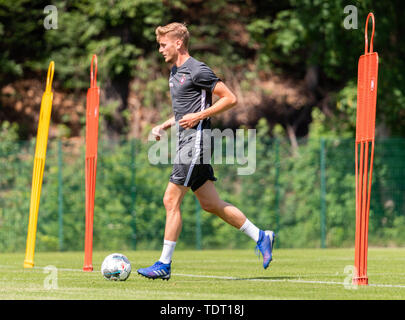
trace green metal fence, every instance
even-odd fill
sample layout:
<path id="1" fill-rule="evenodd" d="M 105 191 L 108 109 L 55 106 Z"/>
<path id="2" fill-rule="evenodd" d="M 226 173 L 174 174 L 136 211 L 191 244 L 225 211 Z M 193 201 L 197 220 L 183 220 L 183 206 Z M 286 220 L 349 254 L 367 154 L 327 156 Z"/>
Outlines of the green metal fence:
<path id="1" fill-rule="evenodd" d="M 354 245 L 355 220 L 354 149 L 354 139 L 309 139 L 299 141 L 299 149 L 293 150 L 287 140 L 258 137 L 256 151 L 256 171 L 251 175 L 242 176 L 237 174 L 238 165 L 214 164 L 217 189 L 224 200 L 238 206 L 258 227 L 275 230 L 278 234 L 277 247 L 350 247 Z M 94 250 L 157 249 L 162 245 L 165 220 L 165 213 L 162 200 L 171 170 L 171 165 L 152 165 L 148 160 L 148 149 L 150 145 L 137 140 L 119 141 L 99 141 L 94 226 Z M 85 210 L 84 140 L 49 140 L 39 212 L 37 240 L 37 251 L 65 250 L 83 250 Z M 405 138 L 376 140 L 370 219 L 370 231 L 369 240 L 371 245 L 405 245 Z M 25 247 L 29 208 L 35 141 L 15 143 L 0 143 L 0 252 L 23 251 Z M 214 248 L 248 248 L 253 245 L 243 234 L 209 213 L 202 211 L 194 195 L 190 192 L 182 203 L 183 229 L 177 247 L 201 249 Z"/>

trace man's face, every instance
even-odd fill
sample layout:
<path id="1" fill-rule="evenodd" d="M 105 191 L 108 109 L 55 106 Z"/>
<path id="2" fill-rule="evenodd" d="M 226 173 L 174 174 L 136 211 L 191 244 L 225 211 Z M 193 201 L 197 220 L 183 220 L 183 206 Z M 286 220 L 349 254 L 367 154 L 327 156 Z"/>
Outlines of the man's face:
<path id="1" fill-rule="evenodd" d="M 159 51 L 163 56 L 165 60 L 166 63 L 175 63 L 177 59 L 178 53 L 178 49 L 180 49 L 181 45 L 181 40 L 175 39 L 167 35 L 164 35 L 159 38 Z"/>

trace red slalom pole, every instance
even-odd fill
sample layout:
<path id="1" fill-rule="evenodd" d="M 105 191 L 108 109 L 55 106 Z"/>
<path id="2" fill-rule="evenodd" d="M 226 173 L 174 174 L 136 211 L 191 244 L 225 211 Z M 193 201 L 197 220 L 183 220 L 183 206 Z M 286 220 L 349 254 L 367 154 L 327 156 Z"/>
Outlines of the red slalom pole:
<path id="1" fill-rule="evenodd" d="M 97 157 L 98 133 L 99 103 L 99 87 L 97 87 L 97 56 L 93 55 L 91 63 L 90 78 L 90 87 L 87 92 L 86 115 L 86 144 L 85 167 L 85 197 L 86 201 L 85 236 L 85 254 L 83 271 L 93 271 L 92 261 L 93 241 L 93 226 L 94 208 L 96 179 Z M 94 74 L 93 71 L 93 63 L 94 65 Z"/>
<path id="2" fill-rule="evenodd" d="M 356 120 L 355 170 L 356 190 L 356 222 L 355 245 L 355 271 L 353 275 L 352 283 L 356 285 L 368 285 L 367 268 L 368 238 L 369 215 L 374 153 L 375 127 L 377 90 L 378 67 L 378 53 L 373 51 L 373 43 L 375 24 L 373 12 L 368 14 L 365 29 L 365 53 L 360 57 L 358 65 L 357 111 Z M 368 48 L 368 22 L 371 17 L 372 21 L 372 33 L 370 41 L 370 48 Z M 369 149 L 371 143 L 371 151 Z"/>

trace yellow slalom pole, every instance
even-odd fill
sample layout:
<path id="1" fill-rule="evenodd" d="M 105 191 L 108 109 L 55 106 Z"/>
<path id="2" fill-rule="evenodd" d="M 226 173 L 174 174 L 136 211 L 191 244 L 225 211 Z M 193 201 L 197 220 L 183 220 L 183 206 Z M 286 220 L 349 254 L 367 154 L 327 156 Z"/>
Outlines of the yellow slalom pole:
<path id="1" fill-rule="evenodd" d="M 48 69 L 46 87 L 45 91 L 42 97 L 37 135 L 35 155 L 33 171 L 31 196 L 29 218 L 25 257 L 24 264 L 24 268 L 32 268 L 34 265 L 34 255 L 35 245 L 37 226 L 38 214 L 45 161 L 49 128 L 53 96 L 53 92 L 51 91 L 54 72 L 54 62 L 51 61 Z"/>

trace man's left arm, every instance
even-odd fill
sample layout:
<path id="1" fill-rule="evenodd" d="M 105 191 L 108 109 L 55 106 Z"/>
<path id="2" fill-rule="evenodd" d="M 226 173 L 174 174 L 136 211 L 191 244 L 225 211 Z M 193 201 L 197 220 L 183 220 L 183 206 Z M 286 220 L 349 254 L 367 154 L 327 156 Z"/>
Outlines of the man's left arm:
<path id="1" fill-rule="evenodd" d="M 216 115 L 228 110 L 237 104 L 237 98 L 232 92 L 222 81 L 218 81 L 214 87 L 213 94 L 219 97 L 219 98 L 211 107 L 199 112 L 195 113 L 191 113 L 184 116 L 179 122 L 182 127 L 186 129 L 195 127 L 199 121 Z"/>

